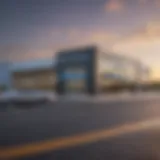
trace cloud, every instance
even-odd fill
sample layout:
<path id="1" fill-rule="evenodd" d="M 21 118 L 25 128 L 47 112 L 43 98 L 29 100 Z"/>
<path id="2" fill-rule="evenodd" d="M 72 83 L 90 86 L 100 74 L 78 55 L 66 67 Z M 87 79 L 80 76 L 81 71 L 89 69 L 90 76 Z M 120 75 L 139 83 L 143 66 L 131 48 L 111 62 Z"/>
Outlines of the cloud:
<path id="1" fill-rule="evenodd" d="M 160 22 L 149 22 L 151 23 L 147 23 L 144 27 L 137 29 L 131 33 L 123 37 L 121 37 L 121 39 L 119 43 L 127 43 L 138 44 L 142 45 L 143 44 L 147 44 L 147 45 L 155 43 L 160 41 Z"/>
<path id="2" fill-rule="evenodd" d="M 52 34 L 53 38 L 53 40 L 51 40 L 50 45 L 51 46 L 57 50 L 57 49 L 75 46 L 76 45 L 95 44 L 97 44 L 102 46 L 111 47 L 112 45 L 128 43 L 133 44 L 137 43 L 135 44 L 141 43 L 139 44 L 145 43 L 149 43 L 159 39 L 160 35 L 160 23 L 156 22 L 151 22 L 153 23 L 149 23 L 145 26 L 139 29 L 137 29 L 133 32 L 125 36 L 121 36 L 112 32 L 108 30 L 107 29 L 103 30 L 100 28 L 90 30 L 74 29 L 74 28 L 62 30 L 59 29 L 59 30 L 52 32 L 55 34 Z"/>
<path id="3" fill-rule="evenodd" d="M 117 39 L 117 35 L 114 34 L 109 32 L 107 29 L 105 30 L 100 29 L 100 28 L 89 30 L 76 29 L 72 28 L 73 29 L 67 29 L 64 31 L 60 31 L 56 32 L 56 35 L 58 37 L 59 41 L 57 41 L 53 42 L 57 49 L 60 48 L 68 48 L 77 46 L 90 45 L 94 45 L 110 47 L 113 42 Z M 58 32 L 59 34 L 58 36 L 57 34 Z M 54 38 L 55 36 L 55 35 L 53 36 Z"/>
<path id="4" fill-rule="evenodd" d="M 128 41 L 129 40 L 141 42 L 143 41 L 144 42 L 148 42 L 156 40 L 159 40 L 160 38 L 160 22 L 151 22 L 149 23 L 143 27 L 137 30 L 130 34 L 131 35 L 126 36 L 126 40 Z M 125 41 L 125 38 L 124 39 Z"/>
<path id="5" fill-rule="evenodd" d="M 124 37 L 120 37 L 122 38 L 114 44 L 112 49 L 116 52 L 118 53 L 122 53 L 128 55 L 130 54 L 130 56 L 140 60 L 149 66 L 150 66 L 153 71 L 153 74 L 151 78 L 156 79 L 160 79 L 160 65 L 159 61 L 160 57 L 160 23 L 156 22 L 152 22 L 150 23 L 149 23 L 145 26 Z M 156 73 L 155 71 L 156 68 Z M 158 71 L 159 69 L 159 73 Z"/>
<path id="6" fill-rule="evenodd" d="M 91 42 L 95 44 L 104 49 L 107 49 L 108 50 L 112 48 L 112 47 L 116 42 L 117 40 L 118 42 L 119 36 L 119 35 L 112 33 L 108 31 L 103 30 L 101 31 L 97 31 L 96 33 L 96 31 L 91 34 L 90 37 Z"/>
<path id="7" fill-rule="evenodd" d="M 155 6 L 160 7 L 160 0 L 154 0 L 154 2 Z"/>
<path id="8" fill-rule="evenodd" d="M 108 0 L 106 4 L 105 5 L 105 11 L 113 12 L 122 11 L 123 10 L 125 6 L 124 5 L 124 0 Z"/>
<path id="9" fill-rule="evenodd" d="M 143 5 L 147 3 L 149 1 L 147 0 L 138 0 L 139 4 L 143 4 Z"/>
<path id="10" fill-rule="evenodd" d="M 12 62 L 15 61 L 13 62 L 24 60 L 34 59 L 41 58 L 52 57 L 54 53 L 54 51 L 52 47 L 50 46 L 51 47 L 38 48 L 34 47 L 36 48 L 31 48 L 30 46 L 26 46 L 21 44 L 7 44 L 9 45 L 0 46 L 0 60 L 3 61 L 8 61 Z"/>
<path id="11" fill-rule="evenodd" d="M 29 48 L 27 46 L 18 44 L 8 44 L 6 45 L 1 45 L 0 48 L 0 54 L 1 52 L 0 57 L 1 61 L 10 61 L 15 60 L 21 57 L 22 56 L 23 56 L 24 51 L 25 53 L 29 51 Z"/>
<path id="12" fill-rule="evenodd" d="M 67 29 L 56 29 L 50 32 L 52 33 L 48 35 L 48 34 L 44 37 L 43 38 L 48 41 L 42 42 L 37 46 L 33 46 L 22 44 L 11 44 L 0 46 L 0 55 L 1 61 L 21 61 L 25 60 L 42 58 L 53 57 L 56 53 L 57 52 L 62 49 L 67 49 L 69 48 L 87 45 L 101 44 L 106 46 L 110 44 L 111 41 L 113 41 L 113 36 L 106 31 L 101 31 L 101 29 L 89 30 L 83 30 L 71 28 Z"/>
<path id="13" fill-rule="evenodd" d="M 152 5 L 156 7 L 160 7 L 160 0 L 138 0 L 139 4 L 144 5 L 148 4 Z"/>

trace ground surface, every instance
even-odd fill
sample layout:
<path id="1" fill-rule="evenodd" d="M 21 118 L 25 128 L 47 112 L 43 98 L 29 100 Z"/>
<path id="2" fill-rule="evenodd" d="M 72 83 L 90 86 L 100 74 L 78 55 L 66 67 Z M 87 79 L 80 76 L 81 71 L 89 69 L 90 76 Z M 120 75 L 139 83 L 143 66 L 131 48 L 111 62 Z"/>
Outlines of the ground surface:
<path id="1" fill-rule="evenodd" d="M 121 160 L 160 160 L 160 154 L 159 150 L 160 146 L 160 98 L 156 97 L 134 99 L 134 97 L 129 100 L 121 99 L 115 99 L 111 101 L 99 100 L 96 101 L 94 97 L 87 101 L 77 101 L 65 100 L 50 104 L 33 106 L 29 109 L 15 109 L 13 108 L 7 111 L 0 111 L 0 149 L 0 157 L 4 159 L 6 155 L 2 156 L 2 152 L 5 153 L 9 147 L 10 159 L 39 160 L 47 159 L 64 160 L 68 159 L 71 160 L 102 160 L 110 159 Z M 13 149 L 18 150 L 17 146 L 21 145 L 23 147 L 29 144 L 30 146 L 30 151 L 26 153 L 25 148 L 21 150 L 24 154 L 17 153 L 13 155 L 12 151 Z M 73 141 L 73 137 L 78 135 L 82 139 L 72 146 Z M 60 143 L 61 138 L 65 138 L 60 145 L 57 149 L 54 145 L 56 140 Z M 118 127 L 118 131 L 111 133 L 115 136 L 107 136 L 110 130 L 114 129 Z M 126 125 L 137 128 L 130 131 L 122 126 Z M 143 126 L 138 126 L 142 122 L 146 122 L 148 126 L 143 130 Z M 41 151 L 35 151 L 35 145 L 41 146 Z M 84 138 L 88 137 L 94 137 L 89 141 Z M 124 130 L 121 135 L 119 133 L 119 129 Z M 66 146 L 63 145 L 67 138 L 68 141 Z M 52 142 L 49 145 L 48 142 Z M 156 125 L 155 123 L 156 118 Z"/>

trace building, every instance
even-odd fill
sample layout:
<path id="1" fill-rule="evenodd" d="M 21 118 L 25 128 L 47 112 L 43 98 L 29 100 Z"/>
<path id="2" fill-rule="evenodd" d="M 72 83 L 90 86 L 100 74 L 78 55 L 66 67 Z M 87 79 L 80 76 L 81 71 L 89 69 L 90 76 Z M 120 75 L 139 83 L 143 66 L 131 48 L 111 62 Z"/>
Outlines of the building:
<path id="1" fill-rule="evenodd" d="M 12 88 L 20 90 L 32 89 L 39 90 L 52 90 L 56 89 L 59 94 L 75 92 L 83 92 L 92 94 L 105 91 L 109 91 L 114 88 L 135 87 L 141 87 L 143 83 L 147 82 L 149 78 L 149 69 L 140 62 L 124 56 L 108 52 L 109 51 L 105 52 L 94 46 L 80 48 L 61 51 L 59 52 L 54 60 L 52 58 L 48 59 L 40 59 L 22 62 L 9 63 L 7 62 L 0 63 L 0 89 L 8 88 Z"/>
<path id="2" fill-rule="evenodd" d="M 57 71 L 56 69 L 57 77 L 57 91 L 59 94 L 75 92 L 84 92 L 92 94 L 103 91 L 103 88 L 108 89 L 112 86 L 120 86 L 135 86 L 140 83 L 143 75 L 139 68 L 144 65 L 140 63 L 140 62 L 127 57 L 121 55 L 117 55 L 113 53 L 100 51 L 100 49 L 94 46 L 90 46 L 92 47 L 87 47 L 68 50 L 60 51 L 57 55 Z"/>
<path id="3" fill-rule="evenodd" d="M 51 59 L 39 59 L 37 60 L 29 61 L 14 63 L 12 66 L 12 76 L 13 88 L 20 90 L 32 89 L 41 90 L 54 90 L 56 84 L 56 80 L 55 69 L 56 62 Z"/>
<path id="4" fill-rule="evenodd" d="M 10 63 L 8 62 L 0 62 L 0 91 L 7 89 L 11 87 L 11 76 L 10 67 Z"/>

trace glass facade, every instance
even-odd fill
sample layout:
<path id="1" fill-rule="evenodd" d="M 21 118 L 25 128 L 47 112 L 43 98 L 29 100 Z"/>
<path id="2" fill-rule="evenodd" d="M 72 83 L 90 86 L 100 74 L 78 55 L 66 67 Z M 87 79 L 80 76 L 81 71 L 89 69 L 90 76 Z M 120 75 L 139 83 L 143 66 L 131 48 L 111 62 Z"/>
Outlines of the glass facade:
<path id="1" fill-rule="evenodd" d="M 122 86 L 127 85 L 137 84 L 137 83 L 142 76 L 142 74 L 139 70 L 140 63 L 134 60 L 118 55 L 111 53 L 103 53 L 94 48 L 89 48 L 85 49 L 80 49 L 61 52 L 58 53 L 57 70 L 57 76 L 58 82 L 57 87 L 57 91 L 63 93 L 73 91 L 75 91 L 93 93 L 99 92 L 103 88 L 106 86 L 118 85 Z"/>
<path id="2" fill-rule="evenodd" d="M 97 77 L 98 87 L 100 88 L 104 88 L 102 87 L 107 86 L 115 84 L 122 84 L 122 85 L 126 84 L 137 83 L 139 77 L 141 77 L 141 74 L 138 75 L 138 71 L 139 63 L 128 58 L 124 57 L 120 55 L 116 55 L 111 53 L 98 53 L 97 60 L 97 73 L 98 79 Z"/>

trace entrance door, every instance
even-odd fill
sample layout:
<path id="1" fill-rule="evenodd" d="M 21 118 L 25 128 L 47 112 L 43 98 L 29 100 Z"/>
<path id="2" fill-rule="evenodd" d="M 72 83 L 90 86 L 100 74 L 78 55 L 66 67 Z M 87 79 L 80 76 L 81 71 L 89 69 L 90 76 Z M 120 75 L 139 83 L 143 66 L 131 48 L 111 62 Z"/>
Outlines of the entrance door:
<path id="1" fill-rule="evenodd" d="M 73 67 L 75 68 L 71 67 L 73 68 L 67 68 L 64 73 L 65 77 L 65 88 L 66 92 L 71 93 L 82 93 L 86 91 L 86 72 L 84 68 L 82 67 Z"/>

